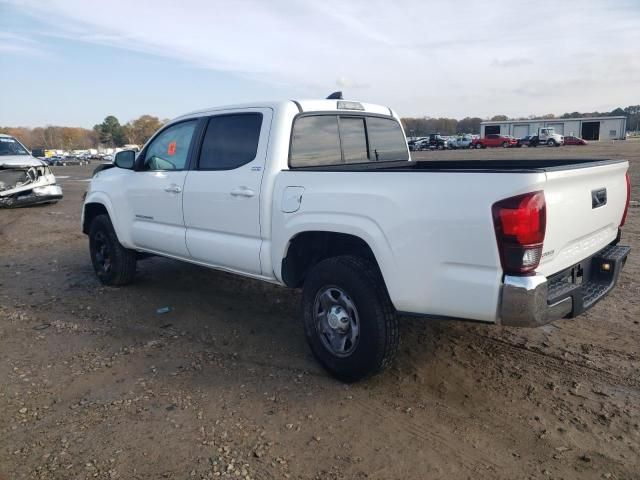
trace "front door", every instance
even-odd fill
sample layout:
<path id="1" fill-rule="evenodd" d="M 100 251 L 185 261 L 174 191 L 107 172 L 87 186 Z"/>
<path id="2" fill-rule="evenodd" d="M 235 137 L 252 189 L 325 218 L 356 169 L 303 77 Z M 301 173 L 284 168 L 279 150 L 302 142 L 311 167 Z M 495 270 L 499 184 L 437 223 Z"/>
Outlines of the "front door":
<path id="1" fill-rule="evenodd" d="M 208 265 L 256 275 L 261 275 L 260 256 L 261 241 L 260 218 L 260 204 L 261 182 L 265 164 L 272 111 L 266 107 L 223 112 L 208 119 L 196 164 L 186 177 L 184 192 L 184 209 L 187 247 L 192 258 Z"/>
<path id="2" fill-rule="evenodd" d="M 138 248 L 168 255 L 186 258 L 188 254 L 185 241 L 185 229 L 182 205 L 184 185 L 188 170 L 188 160 L 197 120 L 188 120 L 169 126 L 155 136 L 140 155 L 136 172 L 128 177 L 125 188 L 127 199 L 132 209 L 132 241 Z"/>

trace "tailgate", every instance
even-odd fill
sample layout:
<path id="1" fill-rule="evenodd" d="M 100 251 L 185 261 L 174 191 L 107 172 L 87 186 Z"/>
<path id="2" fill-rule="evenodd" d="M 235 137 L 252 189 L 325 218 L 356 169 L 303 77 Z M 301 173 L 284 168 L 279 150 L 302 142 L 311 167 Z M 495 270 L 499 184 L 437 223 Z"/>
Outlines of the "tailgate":
<path id="1" fill-rule="evenodd" d="M 547 209 L 547 217 L 546 232 L 541 261 L 537 271 L 547 276 L 569 267 L 592 255 L 610 243 L 616 238 L 626 202 L 626 185 L 625 174 L 628 168 L 628 162 L 622 161 L 583 168 L 550 170 L 546 174 L 546 181 L 544 189 Z"/>

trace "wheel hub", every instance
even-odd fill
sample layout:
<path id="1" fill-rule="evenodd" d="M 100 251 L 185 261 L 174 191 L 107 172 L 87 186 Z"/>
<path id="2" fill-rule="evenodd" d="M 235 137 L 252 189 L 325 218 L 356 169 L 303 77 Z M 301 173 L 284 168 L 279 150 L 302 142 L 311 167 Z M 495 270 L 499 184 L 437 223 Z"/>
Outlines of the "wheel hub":
<path id="1" fill-rule="evenodd" d="M 328 286 L 319 290 L 314 305 L 314 319 L 318 333 L 323 344 L 334 356 L 345 357 L 351 355 L 359 342 L 360 324 L 359 317 L 355 304 L 348 294 L 340 288 L 335 286 Z"/>
<path id="2" fill-rule="evenodd" d="M 343 307 L 339 305 L 333 305 L 330 310 L 328 316 L 328 321 L 329 325 L 332 329 L 337 330 L 341 332 L 345 332 L 349 328 L 350 319 L 349 315 Z"/>

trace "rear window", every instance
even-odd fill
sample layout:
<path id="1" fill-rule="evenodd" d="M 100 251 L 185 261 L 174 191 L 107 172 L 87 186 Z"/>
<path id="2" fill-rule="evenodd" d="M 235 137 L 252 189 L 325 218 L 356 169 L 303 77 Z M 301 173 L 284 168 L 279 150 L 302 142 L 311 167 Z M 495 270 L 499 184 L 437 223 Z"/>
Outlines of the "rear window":
<path id="1" fill-rule="evenodd" d="M 397 121 L 389 119 L 371 117 L 367 117 L 367 125 L 372 161 L 408 160 L 408 154 L 404 135 Z"/>
<path id="2" fill-rule="evenodd" d="M 354 163 L 399 160 L 409 160 L 406 141 L 399 124 L 395 119 L 367 116 L 315 115 L 306 115 L 296 119 L 293 128 L 290 158 L 290 167 L 321 166 Z"/>
<path id="3" fill-rule="evenodd" d="M 307 116 L 299 118 L 295 121 L 292 138 L 291 151 L 291 166 L 307 166 L 330 165 L 342 163 L 341 156 L 340 141 L 338 131 L 338 121 L 337 116 L 329 115 L 324 115 L 320 116 Z"/>
<path id="4" fill-rule="evenodd" d="M 262 122 L 262 113 L 243 113 L 239 114 L 223 115 L 211 117 L 208 121 L 201 149 L 198 166 L 199 170 L 225 170 L 237 168 L 254 160 L 257 152 Z"/>
<path id="5" fill-rule="evenodd" d="M 340 136 L 342 143 L 342 149 L 345 163 L 364 162 L 369 161 L 365 125 L 365 119 L 361 117 L 342 117 L 339 122 L 340 132 Z"/>

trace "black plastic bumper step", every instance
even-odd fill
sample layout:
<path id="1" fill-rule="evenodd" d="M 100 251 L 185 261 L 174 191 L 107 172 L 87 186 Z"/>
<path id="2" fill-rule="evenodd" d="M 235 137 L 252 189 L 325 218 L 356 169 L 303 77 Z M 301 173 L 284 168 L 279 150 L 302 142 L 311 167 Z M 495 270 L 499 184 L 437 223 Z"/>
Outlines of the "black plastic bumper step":
<path id="1" fill-rule="evenodd" d="M 619 274 L 630 251 L 630 246 L 609 245 L 592 256 L 573 266 L 549 278 L 547 304 L 552 305 L 571 297 L 573 307 L 569 317 L 577 316 L 592 306 L 615 286 Z"/>

